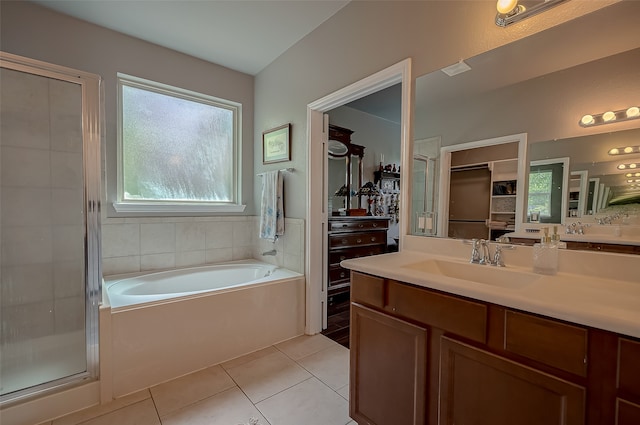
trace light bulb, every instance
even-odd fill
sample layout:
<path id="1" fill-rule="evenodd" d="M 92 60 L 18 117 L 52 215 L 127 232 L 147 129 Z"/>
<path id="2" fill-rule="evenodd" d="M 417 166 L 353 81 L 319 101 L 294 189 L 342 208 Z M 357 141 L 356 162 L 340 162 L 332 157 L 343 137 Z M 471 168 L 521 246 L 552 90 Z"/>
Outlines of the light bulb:
<path id="1" fill-rule="evenodd" d="M 637 165 L 638 164 L 633 163 L 628 165 L 630 166 L 629 167 L 633 169 L 635 169 Z"/>
<path id="2" fill-rule="evenodd" d="M 631 179 L 628 179 L 627 181 L 628 183 L 632 183 L 635 182 Z"/>
<path id="3" fill-rule="evenodd" d="M 634 149 L 633 147 L 625 147 L 624 149 L 624 153 L 629 154 L 627 153 L 632 153 Z"/>
<path id="4" fill-rule="evenodd" d="M 605 122 L 609 122 L 615 120 L 616 118 L 616 116 L 614 112 L 612 111 L 608 111 L 604 113 L 602 117 Z"/>
<path id="5" fill-rule="evenodd" d="M 639 108 L 635 106 L 627 109 L 626 114 L 627 118 L 635 118 L 640 117 L 640 108 Z"/>
<path id="6" fill-rule="evenodd" d="M 635 173 L 636 178 L 637 177 L 640 177 L 640 173 Z"/>
<path id="7" fill-rule="evenodd" d="M 616 167 L 621 170 L 622 170 L 626 169 L 626 165 L 625 164 L 621 164 Z"/>
<path id="8" fill-rule="evenodd" d="M 609 150 L 608 154 L 612 155 L 616 155 L 620 153 L 618 148 L 613 148 Z"/>
<path id="9" fill-rule="evenodd" d="M 497 3 L 497 11 L 501 14 L 508 14 L 512 12 L 516 7 L 518 2 L 517 0 L 498 0 Z"/>
<path id="10" fill-rule="evenodd" d="M 584 125 L 592 125 L 595 121 L 592 115 L 587 114 L 582 117 L 581 122 Z"/>
<path id="11" fill-rule="evenodd" d="M 633 177 L 633 174 L 632 173 L 629 173 L 625 174 L 625 177 Z"/>

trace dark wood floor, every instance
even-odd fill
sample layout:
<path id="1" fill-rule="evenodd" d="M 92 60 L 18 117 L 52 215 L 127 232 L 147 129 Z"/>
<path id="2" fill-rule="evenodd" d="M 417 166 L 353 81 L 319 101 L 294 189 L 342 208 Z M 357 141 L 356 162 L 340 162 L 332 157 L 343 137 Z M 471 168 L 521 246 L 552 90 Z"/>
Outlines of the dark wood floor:
<path id="1" fill-rule="evenodd" d="M 339 295 L 335 296 L 330 299 L 327 311 L 327 328 L 322 333 L 322 334 L 344 346 L 349 348 L 349 334 L 350 312 L 350 306 L 349 293 Z"/>

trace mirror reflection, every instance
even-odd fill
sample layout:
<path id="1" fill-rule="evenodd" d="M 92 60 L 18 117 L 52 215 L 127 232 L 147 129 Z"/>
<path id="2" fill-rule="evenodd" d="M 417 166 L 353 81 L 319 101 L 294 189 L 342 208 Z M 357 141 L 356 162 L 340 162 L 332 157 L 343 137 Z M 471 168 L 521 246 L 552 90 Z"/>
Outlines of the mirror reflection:
<path id="1" fill-rule="evenodd" d="M 462 211 L 450 210 L 459 206 L 455 186 L 461 186 L 454 176 L 462 165 L 447 164 L 442 154 L 453 154 L 452 147 L 473 142 L 523 134 L 528 148 L 525 154 L 518 154 L 515 174 L 523 174 L 510 184 L 516 187 L 516 207 L 506 207 L 502 217 L 497 216 L 490 201 L 507 193 L 507 183 L 494 188 L 492 183 L 500 181 L 490 172 L 483 189 L 488 198 L 489 209 L 472 221 L 485 222 L 485 226 L 478 225 L 478 232 L 494 239 L 501 232 L 492 230 L 522 231 L 526 228 L 549 223 L 565 224 L 577 220 L 596 222 L 602 215 L 609 214 L 613 206 L 625 204 L 625 215 L 640 213 L 640 180 L 631 169 L 621 170 L 616 167 L 625 161 L 640 166 L 640 149 L 627 155 L 609 155 L 610 149 L 639 146 L 640 119 L 586 127 L 580 124 L 581 116 L 632 107 L 640 100 L 640 86 L 637 81 L 637 67 L 640 63 L 640 42 L 636 40 L 616 40 L 616 31 L 607 32 L 606 26 L 596 34 L 586 30 L 584 42 L 591 47 L 576 52 L 572 42 L 558 37 L 558 27 L 464 61 L 471 67 L 470 71 L 450 77 L 439 71 L 417 78 L 414 128 L 415 144 L 413 155 L 412 220 L 410 229 L 413 234 L 468 238 L 471 232 L 455 230 L 470 225 L 464 224 L 472 202 L 463 201 Z M 438 140 L 441 149 L 439 154 L 426 155 L 441 172 L 430 175 L 423 172 L 418 157 L 422 140 Z M 464 166 L 486 166 L 491 172 L 500 155 Z M 437 222 L 436 231 L 429 233 L 422 226 L 427 215 Z M 596 44 L 589 44 L 590 37 L 605 37 Z M 580 26 L 578 19 L 563 25 Z M 425 187 L 435 187 L 427 197 Z"/>

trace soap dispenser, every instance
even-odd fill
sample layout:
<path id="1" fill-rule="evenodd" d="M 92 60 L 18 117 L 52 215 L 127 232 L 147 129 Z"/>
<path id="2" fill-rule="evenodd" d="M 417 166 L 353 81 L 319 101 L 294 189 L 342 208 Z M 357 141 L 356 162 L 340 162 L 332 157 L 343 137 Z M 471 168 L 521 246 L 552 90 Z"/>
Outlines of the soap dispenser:
<path id="1" fill-rule="evenodd" d="M 548 275 L 555 275 L 558 267 L 558 244 L 552 243 L 551 236 L 549 236 L 548 228 L 543 228 L 544 235 L 543 236 L 540 243 L 533 244 L 533 271 L 536 273 Z"/>
<path id="2" fill-rule="evenodd" d="M 560 235 L 558 232 L 557 226 L 554 226 L 553 231 L 554 232 L 552 236 L 551 237 L 551 243 L 556 245 L 558 249 L 565 249 L 568 247 L 567 246 L 566 242 L 560 240 Z"/>

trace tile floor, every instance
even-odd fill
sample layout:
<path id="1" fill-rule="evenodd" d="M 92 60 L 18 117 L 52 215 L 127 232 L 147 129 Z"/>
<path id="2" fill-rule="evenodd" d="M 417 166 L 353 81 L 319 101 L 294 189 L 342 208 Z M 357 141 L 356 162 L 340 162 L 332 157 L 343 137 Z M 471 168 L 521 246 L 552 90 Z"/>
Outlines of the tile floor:
<path id="1" fill-rule="evenodd" d="M 348 416 L 348 388 L 349 349 L 321 335 L 298 337 L 245 356 L 229 361 L 115 400 L 108 404 L 91 408 L 45 423 L 47 425 L 105 425 L 109 424 L 126 425 L 305 425 L 357 425 Z"/>

